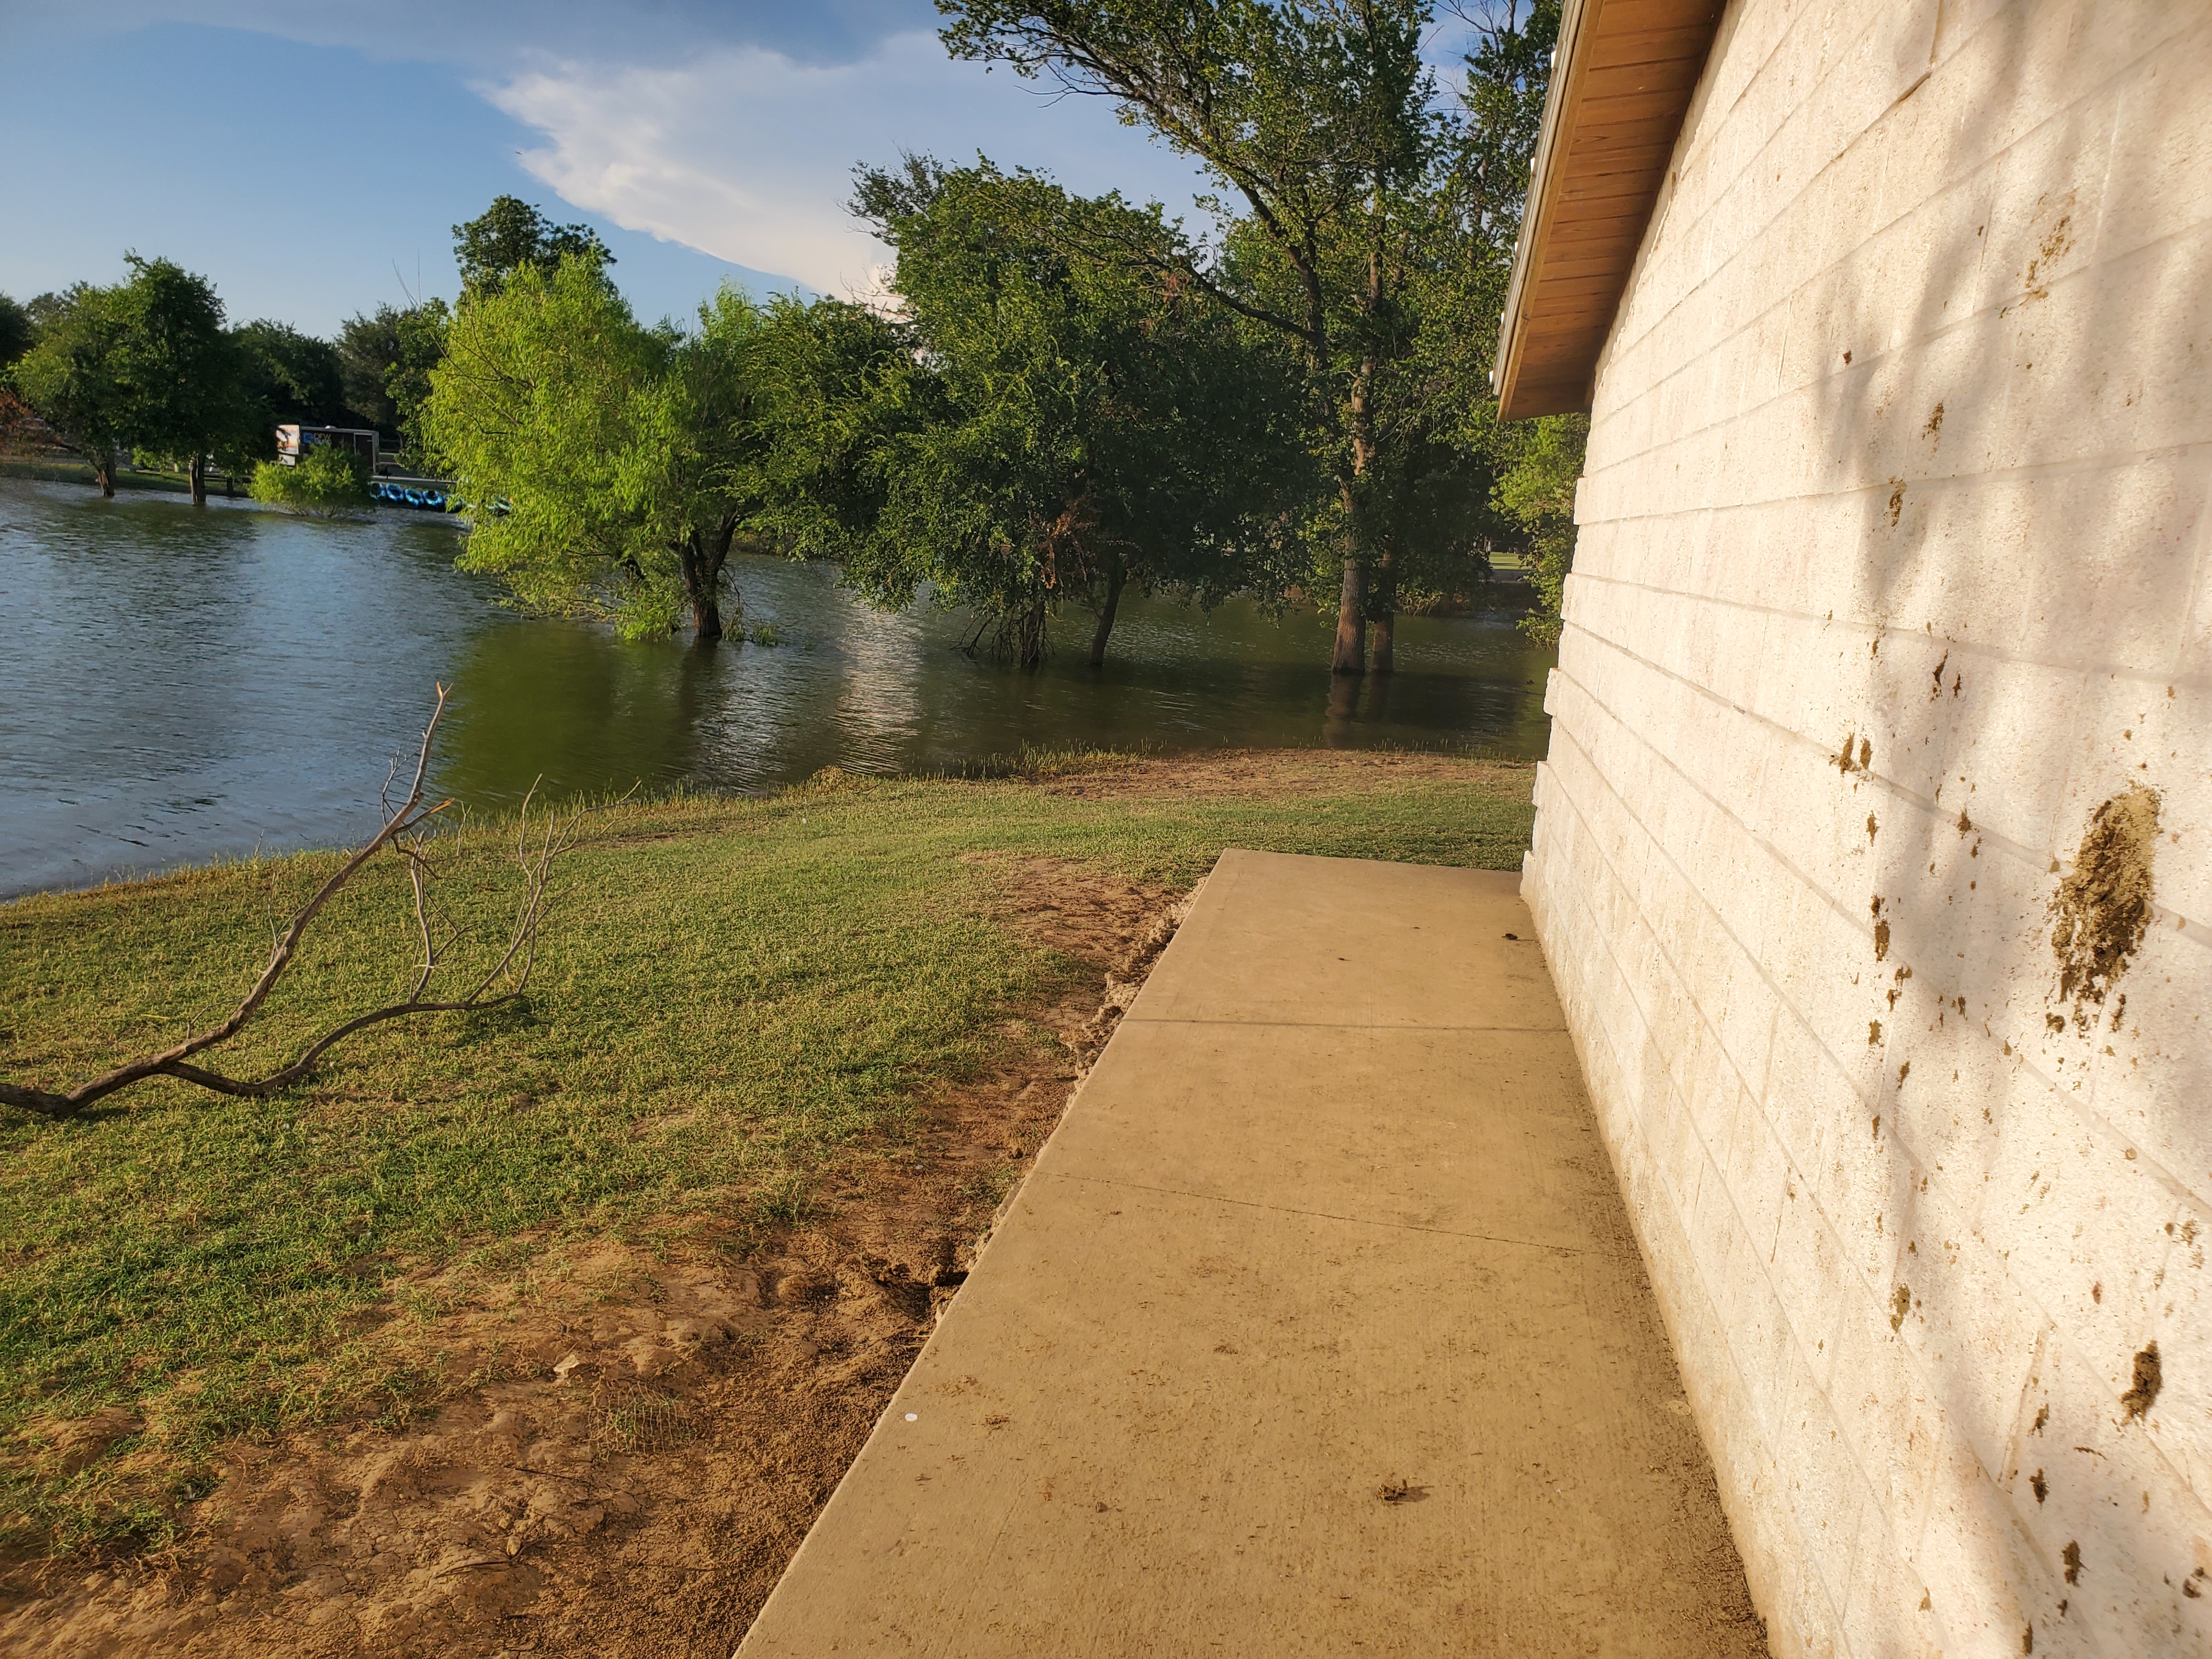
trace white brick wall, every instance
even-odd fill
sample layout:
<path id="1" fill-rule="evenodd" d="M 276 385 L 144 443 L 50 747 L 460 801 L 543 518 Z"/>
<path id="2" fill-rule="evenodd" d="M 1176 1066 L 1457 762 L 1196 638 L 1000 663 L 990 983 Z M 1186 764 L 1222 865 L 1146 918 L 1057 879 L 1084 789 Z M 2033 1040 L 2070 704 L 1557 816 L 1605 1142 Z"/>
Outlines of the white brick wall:
<path id="1" fill-rule="evenodd" d="M 2212 7 L 2203 0 L 1733 0 L 1601 364 L 1527 888 L 1778 1656 L 2212 1652 Z M 2125 1020 L 2060 1029 L 2047 907 L 2099 805 L 2140 783 L 2160 796 L 2153 925 L 2121 980 Z M 2142 1414 L 2124 1403 L 2154 1342 L 2162 1386 Z"/>

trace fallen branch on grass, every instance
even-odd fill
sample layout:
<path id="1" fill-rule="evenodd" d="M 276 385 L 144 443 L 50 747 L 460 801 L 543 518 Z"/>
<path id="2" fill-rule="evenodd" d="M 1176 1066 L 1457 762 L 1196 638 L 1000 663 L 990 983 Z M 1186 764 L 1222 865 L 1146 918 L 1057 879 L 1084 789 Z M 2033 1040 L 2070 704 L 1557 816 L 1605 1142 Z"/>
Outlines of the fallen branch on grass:
<path id="1" fill-rule="evenodd" d="M 388 793 L 399 771 L 396 760 L 385 790 L 385 823 L 289 921 L 259 978 L 229 1018 L 213 1029 L 59 1093 L 0 1080 L 0 1103 L 52 1118 L 70 1118 L 100 1099 L 152 1077 L 171 1077 L 230 1096 L 258 1097 L 273 1093 L 301 1079 L 332 1046 L 357 1031 L 389 1020 L 427 1013 L 485 1011 L 514 1000 L 527 989 L 553 862 L 568 848 L 580 811 L 559 820 L 548 813 L 542 832 L 533 836 L 527 795 L 520 814 L 515 858 L 523 875 L 523 890 L 505 951 L 462 996 L 431 1000 L 425 995 L 453 933 L 441 931 L 429 898 L 438 870 L 427 848 L 433 822 L 452 802 L 424 805 L 424 785 L 434 739 L 449 695 L 441 684 L 416 757 L 407 794 L 394 806 Z M 234 1078 L 191 1063 L 192 1058 L 236 1036 L 264 1002 L 294 957 L 307 927 L 331 897 L 386 847 L 407 864 L 422 960 L 407 998 L 345 1020 L 313 1039 L 292 1063 L 260 1079 Z"/>

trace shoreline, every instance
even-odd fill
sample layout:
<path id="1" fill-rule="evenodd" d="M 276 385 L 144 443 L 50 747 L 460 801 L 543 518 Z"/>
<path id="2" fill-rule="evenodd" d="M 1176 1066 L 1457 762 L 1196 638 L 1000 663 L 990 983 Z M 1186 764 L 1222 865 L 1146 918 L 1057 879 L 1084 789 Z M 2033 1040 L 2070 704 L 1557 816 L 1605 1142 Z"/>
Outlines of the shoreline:
<path id="1" fill-rule="evenodd" d="M 834 765 L 828 772 L 863 785 L 965 783 L 1000 781 L 1033 782 L 1060 770 L 1096 770 L 1108 767 L 1170 762 L 1220 763 L 1250 757 L 1350 756 L 1429 757 L 1484 766 L 1533 769 L 1535 759 L 1504 754 L 1492 746 L 1475 743 L 1453 744 L 1441 740 L 1431 745 L 1390 744 L 1368 747 L 1334 746 L 1321 744 L 1258 749 L 1234 745 L 1133 750 L 1084 750 L 1028 756 L 994 756 L 931 772 L 848 773 Z M 320 842 L 193 858 L 148 866 L 118 866 L 76 883 L 17 888 L 0 883 L 0 913 L 24 902 L 150 886 L 235 871 L 262 869 L 289 860 L 342 855 L 354 842 Z M 748 790 L 677 787 L 632 798 L 641 806 L 677 805 L 705 802 L 757 803 L 813 787 L 813 781 L 803 780 Z M 467 821 L 474 830 L 491 830 L 514 823 L 511 808 L 474 812 Z M 599 805 L 617 797 L 585 796 L 583 805 Z M 578 803 L 562 801 L 562 810 Z"/>
<path id="2" fill-rule="evenodd" d="M 564 865 L 527 1002 L 479 1017 L 439 1015 L 362 1031 L 282 1095 L 234 1100 L 157 1079 L 63 1122 L 7 1113 L 15 1244 L 0 1288 L 19 1316 L 0 1337 L 0 1647 L 196 1651 L 204 1638 L 239 1656 L 470 1650 L 493 1621 L 522 1611 L 569 1651 L 688 1651 L 746 1625 L 964 1273 L 964 1264 L 1170 931 L 1175 908 L 1227 846 L 1514 869 L 1528 842 L 1529 767 L 1429 756 L 1310 750 L 1156 758 L 1061 757 L 1015 778 L 881 781 L 831 774 L 770 796 L 623 804 L 588 820 Z M 17 902 L 0 932 L 0 983 L 34 989 L 7 1007 L 0 1075 L 55 1089 L 222 1015 L 270 951 L 270 932 L 337 863 L 310 853 Z M 326 909 L 268 1010 L 212 1060 L 256 1075 L 341 1014 L 386 1000 L 411 957 L 404 875 L 380 860 Z M 481 825 L 442 853 L 459 957 L 505 937 L 513 842 Z M 655 1565 L 693 1553 L 679 1587 Z"/>

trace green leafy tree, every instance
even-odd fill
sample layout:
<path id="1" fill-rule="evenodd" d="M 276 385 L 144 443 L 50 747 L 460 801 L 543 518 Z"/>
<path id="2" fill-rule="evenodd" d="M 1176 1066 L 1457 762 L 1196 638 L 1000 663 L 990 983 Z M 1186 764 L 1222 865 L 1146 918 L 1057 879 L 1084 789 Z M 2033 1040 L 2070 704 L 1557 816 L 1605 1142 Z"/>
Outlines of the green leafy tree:
<path id="1" fill-rule="evenodd" d="M 1486 213 L 1491 246 L 1510 250 L 1522 222 L 1529 172 L 1547 92 L 1560 19 L 1559 0 L 1534 0 L 1524 10 L 1518 0 L 1507 0 L 1470 19 L 1478 24 L 1477 41 L 1466 58 L 1464 152 L 1462 165 Z M 1558 641 L 1565 578 L 1571 569 L 1575 543 L 1572 495 L 1583 465 L 1589 421 L 1581 415 L 1542 417 L 1532 422 L 1499 423 L 1495 399 L 1485 399 L 1470 415 L 1463 441 L 1488 453 L 1495 477 L 1491 502 L 1528 558 L 1539 605 L 1520 626 L 1546 644 Z M 1503 307 L 1503 283 L 1492 313 Z"/>
<path id="2" fill-rule="evenodd" d="M 399 437 L 398 415 L 386 382 L 401 354 L 398 328 L 400 308 L 385 303 L 371 313 L 356 313 L 341 323 L 335 347 L 338 358 L 343 404 L 352 416 L 395 441 Z"/>
<path id="3" fill-rule="evenodd" d="M 548 220 L 538 208 L 512 195 L 501 194 L 479 217 L 453 228 L 456 257 L 464 285 L 464 298 L 496 295 L 511 275 L 526 268 L 549 275 L 565 259 L 574 259 L 596 266 L 611 265 L 616 258 L 595 231 L 582 222 L 563 225 Z"/>
<path id="4" fill-rule="evenodd" d="M 1496 320 L 1504 302 L 1559 22 L 1559 0 L 1495 0 L 1477 9 L 1454 8 L 1476 30 L 1439 164 L 1417 200 L 1397 301 L 1401 341 L 1382 358 L 1376 408 L 1381 435 L 1373 498 L 1378 552 L 1369 605 L 1376 669 L 1393 666 L 1395 611 L 1405 595 L 1415 601 L 1461 591 L 1487 577 L 1490 552 L 1501 546 L 1530 546 L 1530 527 L 1499 504 L 1498 478 L 1519 456 L 1516 441 L 1498 433 L 1495 399 L 1486 395 L 1496 344 Z"/>
<path id="5" fill-rule="evenodd" d="M 463 567 L 501 574 L 522 603 L 536 610 L 606 617 L 632 638 L 672 629 L 687 605 L 700 641 L 721 637 L 724 580 L 731 544 L 757 500 L 746 361 L 765 323 L 762 311 L 729 288 L 703 311 L 696 333 L 641 326 L 597 261 L 567 257 L 550 274 L 533 265 L 514 270 L 496 293 L 480 294 L 455 312 L 424 410 L 425 434 L 474 501 L 499 507 L 477 513 Z"/>
<path id="6" fill-rule="evenodd" d="M 329 517 L 368 512 L 373 508 L 366 465 L 353 453 L 325 445 L 313 446 L 291 466 L 265 459 L 255 466 L 248 491 L 253 500 L 310 515 Z"/>
<path id="7" fill-rule="evenodd" d="M 836 559 L 843 563 L 848 584 L 864 590 L 872 541 L 884 514 L 891 482 L 882 460 L 890 441 L 927 417 L 931 377 L 917 361 L 910 330 L 869 307 L 827 298 L 803 304 L 787 295 L 770 300 L 750 363 L 750 422 L 755 441 L 749 467 L 758 503 L 750 533 L 794 557 Z"/>
<path id="8" fill-rule="evenodd" d="M 926 581 L 941 603 L 972 607 L 1001 652 L 1030 665 L 1042 658 L 1052 612 L 1072 603 L 1095 614 L 1090 660 L 1101 663 L 1127 586 L 1176 588 L 1209 603 L 1236 589 L 1270 585 L 1270 520 L 1300 463 L 1290 389 L 1278 357 L 1252 351 L 1228 316 L 1170 277 L 1177 237 L 1156 210 L 1072 196 L 1042 178 L 980 167 L 949 172 L 911 158 L 902 172 L 863 172 L 856 205 L 899 251 L 895 284 L 923 372 L 902 390 L 908 418 L 878 452 L 887 489 L 876 532 L 846 561 L 848 579 L 886 603 L 903 603 Z M 1106 246 L 1155 250 L 1149 264 L 1082 252 Z"/>
<path id="9" fill-rule="evenodd" d="M 26 307 L 5 294 L 0 292 L 0 371 L 4 371 L 24 356 L 33 343 L 34 331 L 31 316 Z"/>
<path id="10" fill-rule="evenodd" d="M 1556 643 L 1560 635 L 1564 582 L 1571 568 L 1575 544 L 1574 496 L 1583 467 L 1589 424 L 1587 415 L 1571 414 L 1543 417 L 1498 428 L 1498 449 L 1505 462 L 1495 488 L 1495 504 L 1525 532 L 1540 609 L 1522 619 L 1522 629 L 1543 643 Z"/>
<path id="11" fill-rule="evenodd" d="M 358 418 L 400 444 L 404 464 L 416 471 L 430 471 L 435 463 L 422 441 L 422 409 L 429 393 L 429 375 L 443 357 L 445 337 L 453 313 L 443 300 L 434 297 L 403 308 L 384 304 L 370 313 L 358 313 L 343 322 L 336 343 L 344 405 Z"/>
<path id="12" fill-rule="evenodd" d="M 1334 669 L 1364 671 L 1368 566 L 1378 550 L 1371 485 L 1382 434 L 1376 408 L 1384 360 L 1406 336 L 1400 304 L 1410 227 L 1423 213 L 1422 195 L 1447 157 L 1449 132 L 1419 50 L 1428 9 L 1418 0 L 1323 0 L 1303 6 L 1241 0 L 1198 7 L 1180 0 L 943 0 L 945 44 L 957 57 L 1005 62 L 1026 76 L 1050 74 L 1069 90 L 1112 98 L 1127 121 L 1146 125 L 1208 169 L 1243 213 L 1243 246 L 1212 260 L 1187 251 L 1174 264 L 1202 293 L 1293 345 L 1302 360 L 1317 444 L 1334 479 L 1342 538 Z"/>
<path id="13" fill-rule="evenodd" d="M 1519 233 L 1532 161 L 1548 90 L 1561 14 L 1560 0 L 1491 0 L 1477 8 L 1454 7 L 1457 15 L 1474 27 L 1475 38 L 1463 61 L 1456 170 L 1486 246 L 1510 253 Z"/>
<path id="14" fill-rule="evenodd" d="M 43 295 L 33 305 L 38 324 L 37 343 L 13 366 L 11 379 L 26 402 L 68 447 L 87 458 L 103 495 L 113 496 L 118 448 L 130 439 L 132 429 L 132 398 L 118 372 L 119 344 L 125 325 L 116 289 L 80 283 L 59 294 Z"/>
<path id="15" fill-rule="evenodd" d="M 434 297 L 398 313 L 395 325 L 396 355 L 386 370 L 385 383 L 401 443 L 401 465 L 420 472 L 439 471 L 445 464 L 428 439 L 426 412 L 434 370 L 444 360 L 453 313 L 441 299 Z"/>
<path id="16" fill-rule="evenodd" d="M 188 475 L 192 501 L 204 505 L 208 464 L 218 453 L 241 460 L 259 447 L 260 410 L 247 387 L 243 354 L 224 323 L 224 309 L 210 282 L 167 259 L 146 260 L 135 254 L 125 255 L 132 274 L 112 295 L 118 329 L 114 345 L 114 374 L 126 392 L 125 438 L 135 449 L 174 463 Z"/>
<path id="17" fill-rule="evenodd" d="M 25 303 L 24 309 L 30 324 L 33 343 L 46 329 L 58 322 L 73 302 L 72 297 L 88 285 L 80 283 L 65 290 L 43 292 Z"/>
<path id="18" fill-rule="evenodd" d="M 1365 573 L 1364 615 L 1371 629 L 1371 668 L 1379 673 L 1393 671 L 1398 611 L 1466 592 L 1488 578 L 1488 550 L 1512 530 L 1491 506 L 1496 459 L 1483 440 L 1482 399 L 1469 391 L 1486 384 L 1494 317 L 1506 283 L 1507 259 L 1480 236 L 1455 173 L 1446 168 L 1418 200 L 1401 204 L 1405 226 L 1382 333 L 1372 357 L 1369 400 L 1373 440 L 1358 495 L 1371 560 Z M 1351 532 L 1340 489 L 1316 514 L 1312 569 L 1322 583 L 1338 574 L 1334 561 Z M 1258 281 L 1273 251 L 1260 240 L 1247 268 Z M 1243 225 L 1232 231 L 1232 249 L 1241 251 L 1255 241 Z"/>
<path id="19" fill-rule="evenodd" d="M 949 50 L 1115 101 L 1125 120 L 1146 126 L 1205 167 L 1218 182 L 1226 232 L 1213 246 L 1180 249 L 1170 261 L 1200 293 L 1289 346 L 1304 368 L 1311 447 L 1326 465 L 1334 498 L 1305 521 L 1339 592 L 1334 667 L 1352 673 L 1364 668 L 1367 621 L 1378 622 L 1377 667 L 1390 665 L 1396 591 L 1466 568 L 1486 536 L 1479 525 L 1450 526 L 1455 512 L 1504 527 L 1487 506 L 1497 462 L 1480 445 L 1489 347 L 1515 235 L 1558 15 L 1557 0 L 1541 0 L 1524 16 L 1516 0 L 1461 14 L 1478 29 L 1462 98 L 1449 105 L 1419 54 L 1432 15 L 1425 0 L 1231 0 L 1196 6 L 1182 0 L 942 0 Z M 1158 250 L 1130 249 L 1136 259 L 1159 261 Z"/>
<path id="20" fill-rule="evenodd" d="M 235 330 L 235 338 L 242 356 L 246 392 L 268 415 L 269 423 L 349 424 L 349 413 L 343 361 L 337 345 L 279 322 L 261 319 Z"/>

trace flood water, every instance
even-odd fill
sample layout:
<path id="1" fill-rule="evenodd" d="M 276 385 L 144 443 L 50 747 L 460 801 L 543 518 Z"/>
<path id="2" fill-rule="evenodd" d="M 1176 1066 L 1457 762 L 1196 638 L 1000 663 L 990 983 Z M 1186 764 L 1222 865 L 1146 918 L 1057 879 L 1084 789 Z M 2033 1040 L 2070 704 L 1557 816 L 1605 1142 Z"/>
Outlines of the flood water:
<path id="1" fill-rule="evenodd" d="M 0 896 L 261 851 L 340 843 L 373 831 L 388 759 L 418 734 L 438 680 L 453 688 L 436 766 L 437 787 L 473 807 L 510 805 L 538 780 L 561 794 L 688 787 L 760 792 L 836 765 L 866 774 L 959 769 L 1033 745 L 1080 744 L 1172 751 L 1219 746 L 1466 747 L 1534 758 L 1545 750 L 1542 680 L 1553 658 L 1516 631 L 1512 613 L 1400 621 L 1397 674 L 1337 682 L 1327 672 L 1328 626 L 1309 612 L 1273 618 L 1237 601 L 1212 612 L 1129 596 L 1102 672 L 1084 665 L 1090 617 L 1071 615 L 1046 667 L 1032 674 L 962 655 L 963 619 L 925 606 L 887 616 L 838 589 L 834 568 L 754 557 L 733 561 L 746 625 L 772 624 L 777 644 L 626 643 L 592 624 L 521 617 L 499 605 L 499 586 L 452 568 L 461 536 L 452 520 L 393 511 L 367 522 L 329 522 L 149 493 L 104 501 L 83 486 L 0 478 Z"/>

